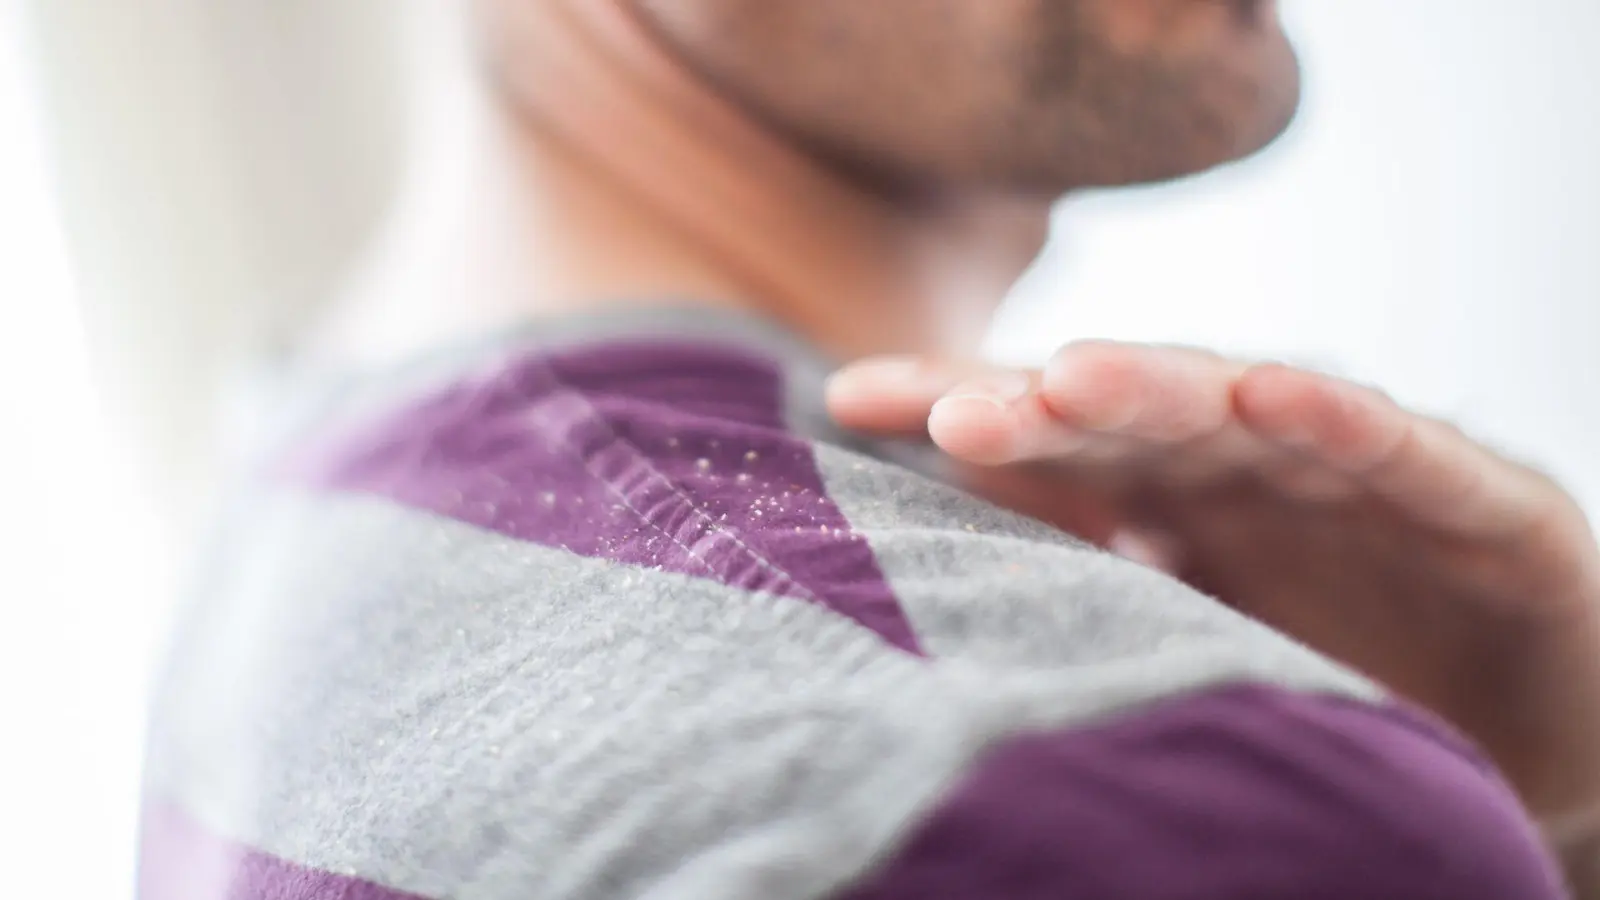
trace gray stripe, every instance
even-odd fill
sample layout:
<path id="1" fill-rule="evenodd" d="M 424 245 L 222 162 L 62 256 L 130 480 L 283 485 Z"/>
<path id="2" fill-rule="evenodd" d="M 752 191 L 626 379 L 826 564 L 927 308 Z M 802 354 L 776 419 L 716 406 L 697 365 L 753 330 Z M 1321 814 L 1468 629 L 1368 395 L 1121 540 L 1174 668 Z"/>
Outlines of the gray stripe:
<path id="1" fill-rule="evenodd" d="M 662 897 L 811 897 L 864 867 L 918 805 L 926 803 L 1003 724 L 986 704 L 946 693 L 959 688 L 849 620 L 813 604 L 572 556 L 366 499 L 287 496 L 251 505 L 256 537 L 214 567 L 225 576 L 179 646 L 156 713 L 150 771 L 152 791 L 181 802 L 222 835 L 305 864 L 429 896 L 608 898 L 639 895 L 655 885 Z"/>
<path id="2" fill-rule="evenodd" d="M 1065 544 L 1024 539 L 1031 525 L 935 493 L 942 489 L 822 451 L 835 495 L 871 537 L 906 606 L 943 660 L 934 666 L 893 651 L 868 630 L 817 605 L 574 556 L 366 499 L 280 495 L 248 507 L 254 538 L 214 561 L 221 580 L 189 626 L 162 694 L 150 765 L 152 789 L 180 801 L 225 836 L 313 867 L 352 874 L 413 893 L 456 898 L 797 898 L 821 896 L 864 869 L 986 744 L 1021 727 L 1067 724 L 1189 687 L 1246 679 L 1362 693 L 1364 686 L 1308 653 L 1169 583 Z M 1010 536 L 982 537 L 923 521 L 952 502 L 955 520 Z M 1039 572 L 1023 580 L 1004 568 L 1019 563 Z"/>
<path id="3" fill-rule="evenodd" d="M 1076 685 L 1096 683 L 1125 702 L 1154 696 L 1190 685 L 1248 677 L 1285 687 L 1343 693 L 1363 699 L 1379 698 L 1374 685 L 1293 641 L 1166 576 L 1088 546 L 1047 525 L 998 508 L 907 470 L 821 445 L 815 454 L 829 494 L 856 530 L 864 535 L 929 656 L 980 668 L 989 677 L 1018 680 L 1052 717 L 1050 697 L 1062 696 L 1073 706 L 1064 715 L 1081 715 Z"/>

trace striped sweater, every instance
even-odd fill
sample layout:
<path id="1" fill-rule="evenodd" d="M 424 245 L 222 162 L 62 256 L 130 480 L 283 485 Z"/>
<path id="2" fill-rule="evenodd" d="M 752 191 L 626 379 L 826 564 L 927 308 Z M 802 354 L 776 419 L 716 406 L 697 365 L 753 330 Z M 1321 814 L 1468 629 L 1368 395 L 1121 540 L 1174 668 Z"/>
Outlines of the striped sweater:
<path id="1" fill-rule="evenodd" d="M 1187 587 L 942 484 L 917 450 L 857 441 L 828 425 L 820 401 L 825 362 L 771 326 L 716 313 L 661 312 L 568 321 L 318 391 L 314 411 L 230 505 L 181 620 L 153 710 L 139 884 L 142 900 L 958 900 L 1490 900 L 1559 898 L 1558 879 L 1512 794 L 1470 746 L 1351 673 Z"/>

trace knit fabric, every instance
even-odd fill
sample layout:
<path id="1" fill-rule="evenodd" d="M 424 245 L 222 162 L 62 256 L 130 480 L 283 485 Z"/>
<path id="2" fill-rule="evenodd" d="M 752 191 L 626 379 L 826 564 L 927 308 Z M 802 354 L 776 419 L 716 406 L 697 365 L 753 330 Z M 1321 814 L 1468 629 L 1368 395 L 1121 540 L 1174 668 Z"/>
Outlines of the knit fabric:
<path id="1" fill-rule="evenodd" d="M 153 712 L 140 888 L 143 900 L 802 900 L 1037 900 L 1533 899 L 1561 897 L 1556 874 L 1510 791 L 1465 743 L 1328 660 L 1174 581 L 939 483 L 914 449 L 859 441 L 828 426 L 819 401 L 826 364 L 797 342 L 758 322 L 691 312 L 565 322 L 317 392 L 312 415 L 236 497 L 194 587 Z"/>

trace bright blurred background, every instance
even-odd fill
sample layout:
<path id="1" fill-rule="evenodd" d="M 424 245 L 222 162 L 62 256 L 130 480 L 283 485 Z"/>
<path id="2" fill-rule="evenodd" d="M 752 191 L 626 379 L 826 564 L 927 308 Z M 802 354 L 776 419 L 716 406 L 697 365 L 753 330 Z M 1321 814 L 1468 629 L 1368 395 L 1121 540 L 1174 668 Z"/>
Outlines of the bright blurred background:
<path id="1" fill-rule="evenodd" d="M 215 386 L 234 381 L 229 362 L 271 348 L 330 286 L 376 220 L 399 172 L 406 96 L 429 68 L 396 75 L 403 50 L 431 31 L 404 27 L 386 0 L 146 0 L 137 4 L 76 0 L 0 0 L 0 509 L 0 835 L 8 895 L 57 898 L 124 897 L 131 891 L 143 696 L 181 566 L 186 503 L 209 470 L 205 436 L 225 411 Z M 1064 206 L 1057 243 L 1024 286 L 991 341 L 997 356 L 1032 359 L 1067 339 L 1088 335 L 1190 343 L 1319 365 L 1381 385 L 1560 475 L 1592 511 L 1600 511 L 1600 41 L 1600 4 L 1590 0 L 1284 0 L 1309 73 L 1302 120 L 1275 150 L 1245 165 L 1182 185 L 1077 199 Z"/>

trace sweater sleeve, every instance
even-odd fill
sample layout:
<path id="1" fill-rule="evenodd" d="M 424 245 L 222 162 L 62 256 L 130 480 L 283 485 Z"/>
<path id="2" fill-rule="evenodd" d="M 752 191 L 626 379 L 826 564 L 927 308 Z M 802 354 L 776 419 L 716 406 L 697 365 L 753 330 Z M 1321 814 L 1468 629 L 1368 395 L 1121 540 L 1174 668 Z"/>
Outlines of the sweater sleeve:
<path id="1" fill-rule="evenodd" d="M 1237 687 L 1171 700 L 1097 726 L 1014 737 L 991 748 L 864 880 L 837 900 L 1043 900 L 1047 898 L 1185 900 L 1404 898 L 1410 900 L 1542 900 L 1564 896 L 1556 873 L 1511 793 L 1467 747 L 1420 716 L 1403 709 L 1261 687 Z"/>

